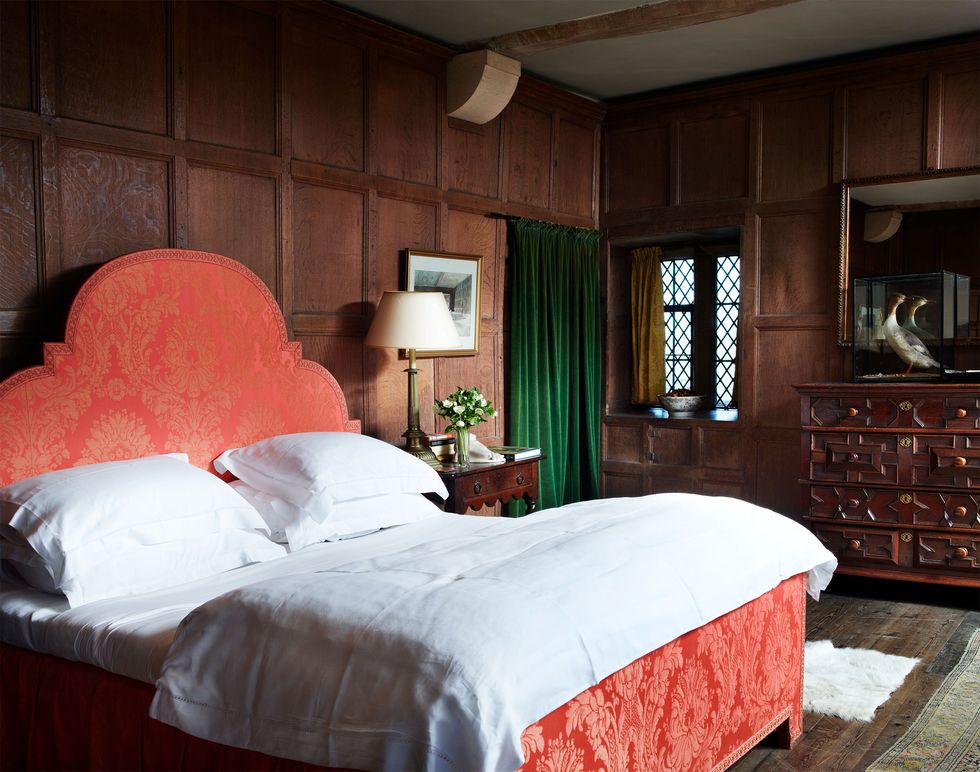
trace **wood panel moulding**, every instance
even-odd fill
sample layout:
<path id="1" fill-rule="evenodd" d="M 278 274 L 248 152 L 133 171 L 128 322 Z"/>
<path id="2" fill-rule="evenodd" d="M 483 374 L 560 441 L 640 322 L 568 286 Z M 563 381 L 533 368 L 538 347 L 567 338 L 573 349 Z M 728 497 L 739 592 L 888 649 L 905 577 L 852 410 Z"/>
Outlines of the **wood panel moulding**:
<path id="1" fill-rule="evenodd" d="M 831 195 L 833 135 L 832 131 L 833 95 L 825 93 L 789 99 L 781 99 L 763 102 L 761 112 L 763 154 L 761 166 L 761 200 L 780 200 Z"/>
<path id="2" fill-rule="evenodd" d="M 107 151 L 86 146 L 61 143 L 58 151 L 61 269 L 100 265 L 112 257 L 141 249 L 165 247 L 172 243 L 170 168 L 168 160 Z"/>
<path id="3" fill-rule="evenodd" d="M 54 15 L 57 78 L 54 92 L 56 114 L 99 123 L 163 135 L 168 133 L 169 61 L 168 53 L 169 25 L 168 4 L 159 0 L 137 3 L 90 3 L 68 2 L 38 4 L 40 12 Z"/>
<path id="4" fill-rule="evenodd" d="M 293 157 L 305 161 L 361 171 L 365 171 L 365 53 L 362 48 L 340 40 L 329 33 L 329 26 L 314 17 L 305 15 L 292 24 L 289 57 L 290 118 L 291 122 Z"/>
<path id="5" fill-rule="evenodd" d="M 786 427 L 798 426 L 799 416 L 798 396 L 793 385 L 804 381 L 813 382 L 829 380 L 835 376 L 830 361 L 833 339 L 829 327 L 825 329 L 759 329 L 756 333 L 756 361 L 755 386 L 753 395 L 756 419 L 760 425 Z"/>
<path id="6" fill-rule="evenodd" d="M 965 71 L 944 73 L 942 79 L 941 136 L 941 151 L 940 159 L 942 168 L 952 168 L 980 164 L 980 71 L 975 67 Z"/>
<path id="7" fill-rule="evenodd" d="M 189 44 L 186 81 L 187 103 L 187 137 L 192 140 L 268 153 L 277 153 L 278 132 L 277 59 L 277 18 L 243 6 L 204 0 L 187 4 Z"/>
<path id="8" fill-rule="evenodd" d="M 622 424 L 605 422 L 604 427 L 605 445 L 604 460 L 608 461 L 634 463 L 641 464 L 645 463 L 647 454 L 646 428 L 643 423 L 629 424 Z"/>
<path id="9" fill-rule="evenodd" d="M 481 438 L 502 439 L 506 424 L 506 408 L 503 401 L 503 343 L 498 337 L 481 334 L 480 349 L 477 355 L 472 357 L 446 357 L 435 360 L 435 391 L 432 399 L 444 397 L 460 387 L 468 388 L 477 387 L 498 409 L 498 415 L 474 428 L 474 433 Z M 436 416 L 431 408 L 432 402 L 421 399 L 422 412 L 432 416 L 432 425 L 443 431 L 445 427 L 444 419 Z"/>
<path id="10" fill-rule="evenodd" d="M 648 429 L 649 447 L 649 459 L 652 464 L 665 466 L 687 466 L 692 464 L 692 430 L 688 428 L 669 428 L 650 425 Z"/>
<path id="11" fill-rule="evenodd" d="M 32 6 L 25 0 L 8 0 L 0 3 L 0 27 L 3 31 L 3 43 L 0 47 L 0 104 L 23 110 L 31 110 L 34 104 L 35 89 L 32 75 L 33 71 L 34 51 L 31 23 Z"/>
<path id="12" fill-rule="evenodd" d="M 757 476 L 754 501 L 760 505 L 796 519 L 801 517 L 798 477 L 799 471 L 799 437 L 795 436 L 792 441 L 786 442 L 759 441 L 756 445 L 756 462 Z"/>
<path id="13" fill-rule="evenodd" d="M 667 206 L 669 202 L 669 134 L 667 125 L 639 129 L 611 131 L 605 133 L 606 153 L 605 197 L 607 211 L 626 211 Z"/>
<path id="14" fill-rule="evenodd" d="M 847 175 L 850 179 L 918 171 L 923 168 L 923 156 L 925 105 L 925 78 L 909 80 L 847 89 L 846 137 Z"/>
<path id="15" fill-rule="evenodd" d="M 836 231 L 839 216 L 834 208 L 823 206 L 816 210 L 759 216 L 761 259 L 759 297 L 761 314 L 808 314 L 825 312 L 831 307 L 834 296 L 834 270 L 838 257 Z"/>
<path id="16" fill-rule="evenodd" d="M 552 158 L 552 114 L 515 100 L 505 112 L 508 130 L 508 141 L 509 159 L 507 201 L 528 204 L 544 210 L 548 209 L 550 201 Z"/>
<path id="17" fill-rule="evenodd" d="M 749 194 L 748 163 L 748 115 L 739 114 L 685 122 L 680 125 L 680 198 L 683 203 L 702 202 L 745 197 Z"/>
<path id="18" fill-rule="evenodd" d="M 38 203 L 36 187 L 36 139 L 7 135 L 0 137 L 0 165 L 3 169 L 0 179 L 0 199 L 5 203 L 0 209 L 0 276 L 4 277 L 0 285 L 0 308 L 7 309 L 27 308 L 36 305 L 40 296 L 43 270 L 39 262 L 38 237 L 36 225 L 39 218 L 36 209 Z"/>
<path id="19" fill-rule="evenodd" d="M 559 211 L 584 217 L 593 216 L 595 198 L 593 180 L 580 173 L 583 166 L 594 169 L 596 146 L 596 128 L 582 125 L 560 118 L 558 122 L 558 145 L 555 166 L 555 208 Z"/>
<path id="20" fill-rule="evenodd" d="M 498 117 L 483 125 L 477 125 L 449 118 L 447 131 L 446 149 L 448 172 L 448 186 L 450 190 L 456 190 L 489 198 L 498 198 L 500 193 L 501 128 L 503 118 Z"/>
<path id="21" fill-rule="evenodd" d="M 336 314 L 362 316 L 366 314 L 363 269 L 366 263 L 364 231 L 366 198 L 365 192 L 298 183 L 293 185 L 293 309 L 298 312 Z M 334 225 L 329 238 L 324 238 L 322 226 L 325 221 L 332 221 Z"/>
<path id="22" fill-rule="evenodd" d="M 371 265 L 369 303 L 376 304 L 384 291 L 401 289 L 404 285 L 404 249 L 433 250 L 436 244 L 438 209 L 433 205 L 378 196 L 375 216 L 377 239 L 375 256 Z"/>
<path id="23" fill-rule="evenodd" d="M 278 203 L 279 199 L 277 179 L 200 166 L 191 166 L 188 171 L 188 248 L 215 252 L 232 257 L 246 265 L 258 275 L 281 302 L 281 290 L 277 282 L 279 261 Z"/>
<path id="24" fill-rule="evenodd" d="M 701 452 L 702 463 L 707 468 L 729 470 L 742 470 L 747 466 L 748 460 L 744 457 L 745 451 L 743 432 L 738 431 L 709 429 L 702 427 L 700 432 Z"/>
<path id="25" fill-rule="evenodd" d="M 633 473 L 603 469 L 601 473 L 602 483 L 602 495 L 607 498 L 616 497 L 627 497 L 640 496 L 649 492 L 646 488 L 644 475 L 637 473 Z"/>
<path id="26" fill-rule="evenodd" d="M 380 56 L 377 65 L 375 122 L 373 127 L 376 135 L 379 174 L 432 186 L 437 184 L 439 128 L 438 115 L 441 106 L 438 101 L 439 89 L 435 73 L 412 65 L 405 61 Z"/>

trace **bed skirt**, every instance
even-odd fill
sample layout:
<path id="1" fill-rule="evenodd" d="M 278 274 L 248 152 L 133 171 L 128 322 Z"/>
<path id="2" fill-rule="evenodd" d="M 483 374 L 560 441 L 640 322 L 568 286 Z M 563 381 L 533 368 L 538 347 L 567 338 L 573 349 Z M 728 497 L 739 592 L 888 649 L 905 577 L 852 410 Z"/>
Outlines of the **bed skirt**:
<path id="1" fill-rule="evenodd" d="M 767 594 L 663 646 L 612 675 L 528 728 L 522 736 L 526 770 L 720 770 L 728 767 L 770 733 L 786 748 L 802 733 L 802 675 L 805 605 L 805 575 L 790 578 Z M 152 686 L 87 665 L 6 645 L 0 647 L 0 766 L 6 770 L 256 770 L 318 770 L 324 768 L 201 740 L 148 717 L 154 690 Z"/>

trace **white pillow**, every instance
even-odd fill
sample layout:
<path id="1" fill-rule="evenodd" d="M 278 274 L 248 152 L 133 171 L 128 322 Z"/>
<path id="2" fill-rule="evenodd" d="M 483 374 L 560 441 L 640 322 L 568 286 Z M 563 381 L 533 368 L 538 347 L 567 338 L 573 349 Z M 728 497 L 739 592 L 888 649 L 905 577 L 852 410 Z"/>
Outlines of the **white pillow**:
<path id="1" fill-rule="evenodd" d="M 432 467 L 395 446 L 367 436 L 348 432 L 312 432 L 271 437 L 243 448 L 227 450 L 213 462 L 218 472 L 228 472 L 262 492 L 281 498 L 306 510 L 306 514 L 320 522 L 329 517 L 333 503 L 391 493 L 434 493 L 445 499 L 448 495 L 445 485 Z"/>
<path id="2" fill-rule="evenodd" d="M 230 484 L 259 511 L 273 532 L 272 538 L 288 543 L 292 553 L 314 543 L 347 539 L 372 533 L 384 528 L 416 522 L 444 513 L 421 494 L 392 493 L 332 503 L 330 516 L 322 524 L 309 516 L 305 510 L 279 497 L 262 492 L 242 481 L 235 481 Z"/>
<path id="3" fill-rule="evenodd" d="M 188 463 L 184 454 L 88 465 L 50 472 L 0 488 L 0 517 L 4 555 L 27 580 L 40 586 L 37 571 L 42 569 L 51 579 L 51 586 L 64 593 L 72 607 L 104 598 L 134 594 L 176 585 L 251 563 L 282 556 L 285 550 L 269 540 L 267 526 L 253 507 L 219 478 Z M 36 553 L 39 563 L 24 552 L 28 547 Z M 32 570 L 25 576 L 24 566 Z"/>

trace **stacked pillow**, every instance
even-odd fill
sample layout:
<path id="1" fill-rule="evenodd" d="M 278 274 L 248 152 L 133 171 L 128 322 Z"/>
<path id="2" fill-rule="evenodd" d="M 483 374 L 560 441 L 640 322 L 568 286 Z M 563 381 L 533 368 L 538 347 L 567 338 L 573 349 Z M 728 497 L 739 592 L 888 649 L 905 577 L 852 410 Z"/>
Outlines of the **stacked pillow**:
<path id="1" fill-rule="evenodd" d="M 151 591 L 199 579 L 240 566 L 282 556 L 286 551 L 268 539 L 268 528 L 256 510 L 233 489 L 213 475 L 189 464 L 186 454 L 173 454 L 89 465 L 50 472 L 0 488 L 0 555 L 26 581 L 41 590 L 64 593 L 72 607 L 97 600 Z"/>
<path id="2" fill-rule="evenodd" d="M 368 436 L 346 432 L 311 432 L 272 437 L 242 448 L 226 451 L 213 462 L 219 472 L 227 472 L 239 479 L 231 485 L 263 515 L 274 537 L 287 542 L 293 551 L 315 542 L 348 538 L 392 526 L 415 522 L 442 513 L 422 494 L 430 493 L 446 499 L 447 491 L 438 474 L 429 465 L 393 446 Z"/>

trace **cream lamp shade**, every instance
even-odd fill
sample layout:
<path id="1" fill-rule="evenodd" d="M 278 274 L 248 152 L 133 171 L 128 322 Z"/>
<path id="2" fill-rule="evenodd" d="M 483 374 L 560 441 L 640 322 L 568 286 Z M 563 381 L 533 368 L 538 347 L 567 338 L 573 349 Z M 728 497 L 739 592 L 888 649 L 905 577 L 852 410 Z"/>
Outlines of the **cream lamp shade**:
<path id="1" fill-rule="evenodd" d="M 460 347 L 460 340 L 448 307 L 442 294 L 435 292 L 385 291 L 382 297 L 365 340 L 367 346 L 412 349 L 443 349 Z"/>
<path id="2" fill-rule="evenodd" d="M 431 464 L 435 464 L 436 459 L 428 446 L 426 435 L 420 428 L 420 413 L 417 380 L 416 348 L 442 350 L 460 347 L 460 340 L 446 301 L 441 292 L 386 291 L 382 296 L 365 340 L 366 345 L 373 347 L 403 348 L 408 350 L 409 366 L 406 370 L 408 377 L 408 428 L 402 435 L 406 440 L 405 451 Z"/>

